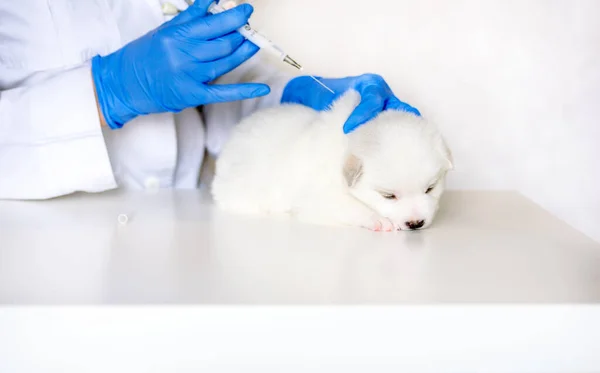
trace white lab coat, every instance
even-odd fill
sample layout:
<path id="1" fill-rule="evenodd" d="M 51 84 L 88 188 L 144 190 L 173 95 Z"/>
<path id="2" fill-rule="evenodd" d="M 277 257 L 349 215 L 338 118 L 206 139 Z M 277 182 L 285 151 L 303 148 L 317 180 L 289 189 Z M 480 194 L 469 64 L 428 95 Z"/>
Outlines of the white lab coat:
<path id="1" fill-rule="evenodd" d="M 0 199 L 45 199 L 77 192 L 100 192 L 119 187 L 140 188 L 197 188 L 205 146 L 213 154 L 218 154 L 232 126 L 243 117 L 257 109 L 278 103 L 283 89 L 291 77 L 259 64 L 255 58 L 222 78 L 223 82 L 265 82 L 271 86 L 273 93 L 263 98 L 232 103 L 204 106 L 204 119 L 194 107 L 175 115 L 170 113 L 138 117 L 120 130 L 101 129 L 92 83 L 89 60 L 96 54 L 107 55 L 170 19 L 161 12 L 161 0 L 0 0 Z M 187 7 L 184 0 L 169 0 L 181 9 Z"/>

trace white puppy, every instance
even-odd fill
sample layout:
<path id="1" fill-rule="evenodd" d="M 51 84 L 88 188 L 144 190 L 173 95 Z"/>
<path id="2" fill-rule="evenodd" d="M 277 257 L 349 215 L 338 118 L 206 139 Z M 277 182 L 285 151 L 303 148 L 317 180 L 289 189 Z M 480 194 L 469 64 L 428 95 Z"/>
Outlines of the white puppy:
<path id="1" fill-rule="evenodd" d="M 342 126 L 360 101 L 359 93 L 351 90 L 341 97 L 328 111 L 318 112 L 300 105 L 284 105 L 260 111 L 243 120 L 235 129 L 217 161 L 215 178 L 211 189 L 217 206 L 232 212 L 254 214 L 289 214 L 304 222 L 321 224 L 358 226 L 378 231 L 404 230 L 426 228 L 431 224 L 438 209 L 438 201 L 443 192 L 446 173 L 453 167 L 451 154 L 438 130 L 423 118 L 406 112 L 387 111 L 347 135 L 343 135 Z"/>

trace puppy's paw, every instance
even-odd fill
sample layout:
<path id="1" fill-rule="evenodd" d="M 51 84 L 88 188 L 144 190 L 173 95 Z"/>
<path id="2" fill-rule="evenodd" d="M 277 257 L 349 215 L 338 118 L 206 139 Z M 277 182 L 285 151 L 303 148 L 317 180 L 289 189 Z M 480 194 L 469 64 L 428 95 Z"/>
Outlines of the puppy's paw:
<path id="1" fill-rule="evenodd" d="M 363 227 L 373 231 L 377 231 L 390 232 L 398 230 L 398 227 L 389 219 L 376 214 L 373 214 L 367 222 L 363 224 Z"/>

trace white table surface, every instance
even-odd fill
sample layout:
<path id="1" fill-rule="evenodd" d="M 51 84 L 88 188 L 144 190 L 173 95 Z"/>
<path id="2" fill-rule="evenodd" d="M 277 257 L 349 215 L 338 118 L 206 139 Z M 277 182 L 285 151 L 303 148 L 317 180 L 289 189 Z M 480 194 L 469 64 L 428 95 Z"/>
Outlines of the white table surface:
<path id="1" fill-rule="evenodd" d="M 417 232 L 376 233 L 356 228 L 335 228 L 305 225 L 285 219 L 259 218 L 228 215 L 218 210 L 198 191 L 161 191 L 153 194 L 116 191 L 94 195 L 80 194 L 43 202 L 0 202 L 0 304 L 395 304 L 409 302 L 600 302 L 600 245 L 570 227 L 520 195 L 512 192 L 446 192 L 436 223 L 429 229 Z M 116 221 L 120 213 L 128 214 L 129 222 L 122 226 Z"/>

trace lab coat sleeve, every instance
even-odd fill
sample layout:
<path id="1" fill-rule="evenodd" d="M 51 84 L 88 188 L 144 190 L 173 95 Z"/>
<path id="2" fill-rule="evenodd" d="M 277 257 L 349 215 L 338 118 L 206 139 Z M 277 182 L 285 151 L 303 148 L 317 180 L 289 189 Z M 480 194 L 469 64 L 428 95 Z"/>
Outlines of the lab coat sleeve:
<path id="1" fill-rule="evenodd" d="M 78 192 L 99 192 L 115 188 L 116 184 L 99 120 L 89 63 L 76 67 L 52 73 L 42 72 L 29 79 L 27 84 L 0 91 L 0 199 L 46 199 Z"/>
<path id="2" fill-rule="evenodd" d="M 272 61 L 264 57 L 259 53 L 240 67 L 216 80 L 214 84 L 263 83 L 269 85 L 271 89 L 270 94 L 261 98 L 232 102 L 207 105 L 203 107 L 203 111 L 206 128 L 206 143 L 207 149 L 211 156 L 217 157 L 230 135 L 231 131 L 240 120 L 260 109 L 276 106 L 280 103 L 283 91 L 288 82 L 297 76 L 290 72 L 285 72 Z"/>

